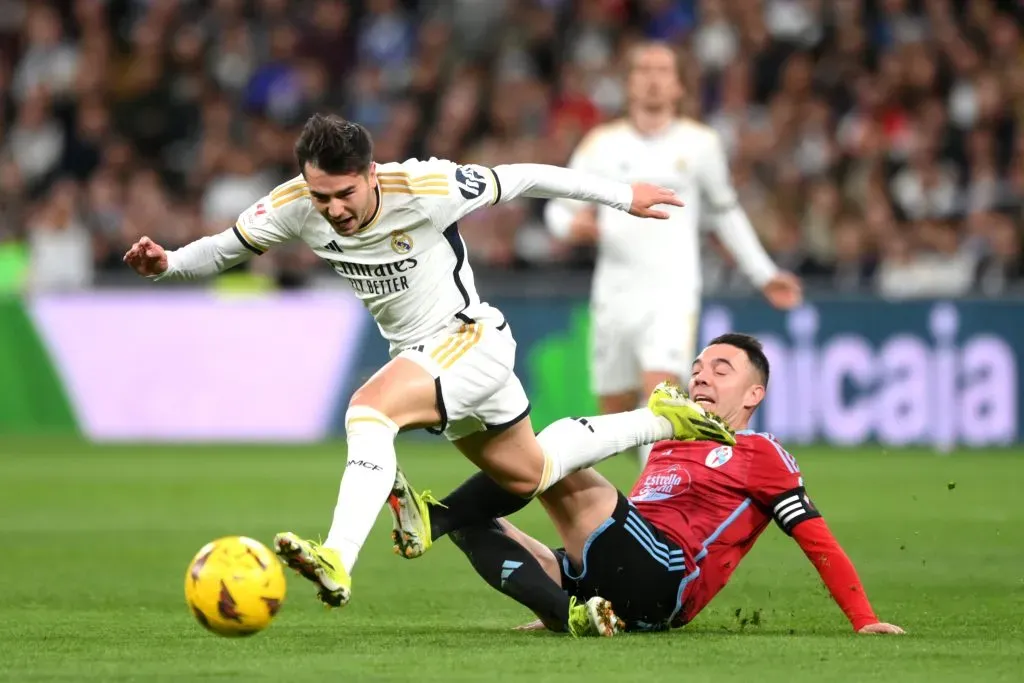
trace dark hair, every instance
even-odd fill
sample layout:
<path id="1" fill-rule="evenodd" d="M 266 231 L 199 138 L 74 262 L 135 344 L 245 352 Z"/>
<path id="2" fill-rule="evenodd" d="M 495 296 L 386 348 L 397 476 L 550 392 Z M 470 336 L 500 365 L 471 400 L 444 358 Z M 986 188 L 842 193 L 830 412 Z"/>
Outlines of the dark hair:
<path id="1" fill-rule="evenodd" d="M 361 125 L 332 114 L 315 114 L 307 120 L 297 141 L 294 149 L 300 172 L 304 172 L 307 163 L 327 173 L 334 175 L 343 175 L 367 172 L 372 161 L 373 145 L 369 131 Z"/>
<path id="2" fill-rule="evenodd" d="M 763 385 L 767 387 L 770 373 L 769 362 L 764 352 L 762 343 L 755 336 L 739 333 L 726 333 L 711 340 L 708 345 L 723 344 L 732 346 L 743 350 L 751 363 L 757 371 Z"/>

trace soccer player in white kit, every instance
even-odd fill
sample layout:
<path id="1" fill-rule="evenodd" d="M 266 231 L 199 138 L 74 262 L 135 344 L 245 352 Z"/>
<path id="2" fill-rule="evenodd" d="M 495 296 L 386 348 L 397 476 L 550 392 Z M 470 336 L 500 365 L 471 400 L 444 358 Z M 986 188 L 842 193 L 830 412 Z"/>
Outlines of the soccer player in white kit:
<path id="1" fill-rule="evenodd" d="M 322 602 L 339 607 L 351 598 L 351 570 L 383 504 L 404 478 L 398 475 L 394 439 L 400 428 L 434 427 L 502 487 L 497 490 L 517 503 L 540 494 L 566 475 L 602 459 L 611 442 L 623 449 L 665 438 L 683 438 L 718 429 L 695 403 L 668 389 L 653 397 L 650 409 L 583 421 L 558 420 L 535 437 L 528 415 L 530 404 L 513 369 L 516 344 L 501 312 L 479 299 L 456 221 L 477 208 L 518 197 L 566 197 L 595 202 L 642 217 L 666 218 L 655 204 L 681 205 L 673 192 L 647 183 L 629 185 L 558 167 L 530 164 L 499 165 L 493 169 L 436 159 L 377 164 L 372 161 L 372 140 L 365 128 L 336 116 L 314 115 L 306 124 L 295 147 L 301 175 L 275 189 L 241 214 L 235 226 L 170 252 L 143 236 L 123 257 L 136 272 L 155 279 L 192 279 L 213 275 L 286 241 L 302 240 L 351 284 L 390 343 L 391 360 L 353 394 L 346 415 L 348 457 L 330 530 L 323 544 L 286 532 L 275 537 L 275 549 L 285 562 L 315 584 Z M 430 544 L 428 529 L 423 539 L 413 535 L 404 539 L 410 554 Z M 295 330 L 295 352 L 316 341 Z M 504 504 L 497 495 L 492 502 L 499 509 Z"/>
<path id="2" fill-rule="evenodd" d="M 649 182 L 672 189 L 685 201 L 685 210 L 669 209 L 666 221 L 640 221 L 624 213 L 571 200 L 550 201 L 544 215 L 552 234 L 575 243 L 597 243 L 598 256 L 592 283 L 591 308 L 591 382 L 604 415 L 635 408 L 639 399 L 664 380 L 684 385 L 689 362 L 695 356 L 701 291 L 699 218 L 706 218 L 745 274 L 776 308 L 791 308 L 802 301 L 801 285 L 794 275 L 779 270 L 764 249 L 739 203 L 730 179 L 727 158 L 714 129 L 677 114 L 684 90 L 676 53 L 666 43 L 648 42 L 635 47 L 631 55 L 627 80 L 628 117 L 595 128 L 578 144 L 568 167 L 627 182 Z M 641 467 L 650 448 L 640 448 Z"/>

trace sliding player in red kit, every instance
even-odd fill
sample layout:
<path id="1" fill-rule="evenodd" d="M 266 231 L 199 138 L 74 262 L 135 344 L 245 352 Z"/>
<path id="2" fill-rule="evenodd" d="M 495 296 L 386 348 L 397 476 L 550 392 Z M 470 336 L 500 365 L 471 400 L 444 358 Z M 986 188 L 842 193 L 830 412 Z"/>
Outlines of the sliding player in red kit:
<path id="1" fill-rule="evenodd" d="M 771 435 L 739 432 L 734 447 L 701 441 L 659 443 L 629 497 L 638 513 L 678 545 L 694 563 L 674 625 L 689 623 L 725 585 L 737 567 L 772 520 L 798 543 L 817 571 L 856 631 L 878 622 L 853 565 L 804 490 L 803 479 L 795 460 Z"/>
<path id="2" fill-rule="evenodd" d="M 712 341 L 694 362 L 689 385 L 689 398 L 739 432 L 728 443 L 695 440 L 658 442 L 628 498 L 591 468 L 572 474 L 540 497 L 566 547 L 552 550 L 499 518 L 479 522 L 479 511 L 496 507 L 499 489 L 477 475 L 439 503 L 415 493 L 399 473 L 392 509 L 419 510 L 435 539 L 448 534 L 489 584 L 533 610 L 541 619 L 528 627 L 570 631 L 575 634 L 612 635 L 619 630 L 648 631 L 682 626 L 692 621 L 723 587 L 771 520 L 800 545 L 853 627 L 859 633 L 898 634 L 904 630 L 877 619 L 853 565 L 808 496 L 797 462 L 772 436 L 745 431 L 751 416 L 764 399 L 770 370 L 759 340 L 743 334 L 726 334 Z M 584 420 L 580 420 L 577 437 L 609 444 L 607 456 L 614 454 L 615 435 L 599 434 Z M 411 528 L 407 516 L 395 515 L 396 536 Z"/>

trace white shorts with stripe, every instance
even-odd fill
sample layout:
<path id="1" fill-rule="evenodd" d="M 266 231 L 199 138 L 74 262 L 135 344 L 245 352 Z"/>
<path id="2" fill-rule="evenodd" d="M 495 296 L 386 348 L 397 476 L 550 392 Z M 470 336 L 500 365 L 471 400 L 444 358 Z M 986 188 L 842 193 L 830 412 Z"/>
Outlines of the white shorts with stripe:
<path id="1" fill-rule="evenodd" d="M 516 344 L 507 322 L 500 319 L 494 321 L 481 320 L 461 323 L 453 328 L 402 351 L 398 356 L 414 361 L 434 377 L 437 394 L 437 405 L 443 421 L 439 427 L 430 431 L 444 434 L 449 440 L 454 441 L 479 431 L 504 429 L 525 418 L 530 412 L 529 400 L 514 370 Z"/>
<path id="2" fill-rule="evenodd" d="M 681 382 L 687 381 L 696 352 L 699 302 L 689 303 L 684 296 L 681 301 L 673 302 L 658 301 L 657 309 L 641 305 L 635 300 L 616 304 L 595 306 L 592 312 L 591 327 L 591 387 L 598 396 L 610 395 L 641 390 L 643 372 L 668 372 L 677 376 Z"/>

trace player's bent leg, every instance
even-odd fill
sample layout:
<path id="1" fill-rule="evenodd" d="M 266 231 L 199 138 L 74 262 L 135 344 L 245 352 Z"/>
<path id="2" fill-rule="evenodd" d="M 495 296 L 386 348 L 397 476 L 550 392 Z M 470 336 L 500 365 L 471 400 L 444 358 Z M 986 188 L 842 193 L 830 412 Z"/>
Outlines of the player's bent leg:
<path id="1" fill-rule="evenodd" d="M 570 560 L 578 565 L 582 560 L 583 550 L 587 542 L 611 516 L 618 502 L 619 491 L 600 474 L 591 468 L 571 474 L 540 496 L 540 500 L 555 527 Z"/>
<path id="2" fill-rule="evenodd" d="M 569 474 L 586 468 L 633 446 L 669 438 L 692 438 L 701 429 L 708 432 L 704 410 L 671 388 L 666 388 L 651 399 L 651 407 L 614 415 L 558 420 L 534 437 L 528 417 L 500 432 L 480 432 L 456 441 L 456 445 L 483 473 L 472 477 L 436 505 L 425 504 L 404 478 L 398 477 L 390 501 L 395 527 L 394 535 L 399 554 L 409 558 L 422 554 L 432 541 L 460 528 L 510 515 L 525 506 L 532 497 L 541 493 Z"/>
<path id="3" fill-rule="evenodd" d="M 352 397 L 346 416 L 348 458 L 339 488 L 338 499 L 329 533 L 322 545 L 289 532 L 280 534 L 275 539 L 275 547 L 283 561 L 317 586 L 320 599 L 330 606 L 343 606 L 351 596 L 351 573 L 360 551 L 380 511 L 392 490 L 398 468 L 393 440 L 401 427 L 437 421 L 436 393 L 433 378 L 419 366 L 407 359 L 399 358 L 389 363 L 366 382 Z"/>
<path id="4" fill-rule="evenodd" d="M 566 581 L 574 581 L 580 594 L 599 595 L 615 605 L 615 611 L 630 631 L 656 631 L 668 629 L 679 613 L 686 587 L 700 574 L 700 570 L 682 548 L 644 517 L 624 495 L 615 491 L 616 502 L 610 515 L 597 526 L 580 546 L 579 537 L 571 539 L 577 547 L 566 547 L 567 560 L 565 569 Z M 580 482 L 580 486 L 606 488 L 607 482 Z"/>
<path id="5" fill-rule="evenodd" d="M 528 416 L 507 429 L 497 432 L 484 431 L 471 434 L 453 443 L 475 466 L 499 484 L 507 492 L 523 500 L 529 500 L 542 483 L 548 464 L 534 434 L 531 421 Z M 491 515 L 495 518 L 506 515 Z"/>
<path id="6" fill-rule="evenodd" d="M 454 442 L 461 452 L 482 471 L 496 481 L 506 491 L 525 500 L 535 497 L 569 474 L 591 466 L 630 447 L 672 437 L 673 427 L 669 419 L 656 415 L 647 408 L 623 414 L 559 420 L 535 435 L 528 416 L 500 433 L 482 432 L 470 435 Z M 526 503 L 498 495 L 491 503 L 501 507 L 501 514 L 491 514 L 492 518 L 503 517 L 521 508 Z"/>
<path id="7" fill-rule="evenodd" d="M 570 597 L 562 588 L 560 571 L 553 551 L 502 520 L 490 520 L 489 522 L 459 529 L 451 534 L 452 541 L 465 555 L 474 569 L 491 587 L 529 609 L 554 630 L 563 631 L 568 629 L 571 603 Z"/>
<path id="8" fill-rule="evenodd" d="M 561 569 L 558 558 L 555 553 L 550 547 L 521 530 L 506 519 L 502 518 L 494 520 L 504 534 L 527 550 L 538 563 L 550 579 L 560 585 L 562 576 Z"/>
<path id="9" fill-rule="evenodd" d="M 672 422 L 646 409 L 641 409 L 622 414 L 584 418 L 564 418 L 551 424 L 535 436 L 528 418 L 494 438 L 473 438 L 479 435 L 455 442 L 461 451 L 483 471 L 500 483 L 504 488 L 525 498 L 531 498 L 542 493 L 569 474 L 586 468 L 636 445 L 673 437 Z"/>
<path id="10" fill-rule="evenodd" d="M 452 541 L 463 551 L 478 574 L 495 589 L 531 610 L 549 630 L 569 633 L 575 636 L 610 636 L 621 630 L 622 625 L 608 601 L 594 595 L 585 601 L 565 591 L 562 585 L 562 572 L 554 551 L 518 529 L 506 520 L 492 520 L 488 523 L 464 528 L 451 533 Z"/>
<path id="11" fill-rule="evenodd" d="M 347 569 L 351 568 L 383 505 L 387 501 L 395 482 L 397 467 L 394 439 L 400 428 L 422 424 L 436 424 L 439 419 L 434 379 L 422 367 L 405 358 L 396 358 L 368 380 L 352 397 L 346 416 L 348 457 L 332 525 L 324 545 L 338 550 Z"/>

